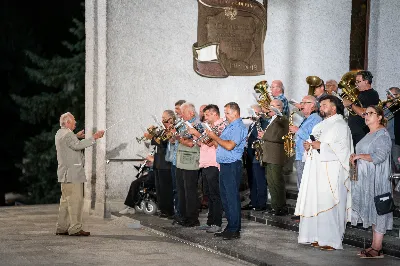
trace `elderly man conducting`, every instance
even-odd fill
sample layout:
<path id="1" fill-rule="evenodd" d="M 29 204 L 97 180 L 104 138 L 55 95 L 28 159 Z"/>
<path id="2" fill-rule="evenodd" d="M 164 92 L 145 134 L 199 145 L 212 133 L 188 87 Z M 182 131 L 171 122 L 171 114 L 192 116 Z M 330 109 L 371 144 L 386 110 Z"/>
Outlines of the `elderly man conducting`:
<path id="1" fill-rule="evenodd" d="M 57 172 L 58 180 L 61 184 L 61 190 L 62 194 L 60 200 L 58 221 L 56 227 L 56 235 L 85 236 L 89 236 L 91 232 L 86 232 L 82 230 L 82 215 L 83 199 L 84 183 L 86 180 L 83 163 L 83 155 L 82 151 L 86 148 L 92 146 L 96 141 L 104 135 L 104 131 L 98 131 L 90 138 L 81 140 L 77 139 L 85 137 L 83 130 L 74 135 L 73 131 L 76 126 L 76 122 L 74 116 L 68 112 L 60 116 L 60 124 L 61 128 L 57 131 L 55 138 L 55 143 L 57 152 L 58 168 Z"/>
<path id="2" fill-rule="evenodd" d="M 312 131 L 309 142 L 304 142 L 304 147 L 307 153 L 306 163 L 304 169 L 295 211 L 295 215 L 300 215 L 299 233 L 298 242 L 304 244 L 310 244 L 315 247 L 319 247 L 324 250 L 329 250 L 342 249 L 342 241 L 347 221 L 350 221 L 350 212 L 351 200 L 349 170 L 349 161 L 350 155 L 353 151 L 352 139 L 350 130 L 346 122 L 343 117 L 344 111 L 344 107 L 341 101 L 336 97 L 332 95 L 328 95 L 321 98 L 320 103 L 320 115 L 324 120 L 315 126 Z"/>

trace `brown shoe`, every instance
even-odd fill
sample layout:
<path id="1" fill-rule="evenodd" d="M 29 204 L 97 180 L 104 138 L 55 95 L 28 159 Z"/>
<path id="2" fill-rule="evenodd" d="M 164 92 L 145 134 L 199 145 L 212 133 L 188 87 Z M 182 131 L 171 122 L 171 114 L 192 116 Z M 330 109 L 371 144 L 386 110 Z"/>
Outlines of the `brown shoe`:
<path id="1" fill-rule="evenodd" d="M 54 234 L 59 235 L 69 235 L 68 232 L 57 232 Z"/>
<path id="2" fill-rule="evenodd" d="M 80 230 L 80 231 L 74 234 L 70 234 L 70 236 L 89 236 L 90 234 L 90 232 L 86 232 L 82 230 Z"/>

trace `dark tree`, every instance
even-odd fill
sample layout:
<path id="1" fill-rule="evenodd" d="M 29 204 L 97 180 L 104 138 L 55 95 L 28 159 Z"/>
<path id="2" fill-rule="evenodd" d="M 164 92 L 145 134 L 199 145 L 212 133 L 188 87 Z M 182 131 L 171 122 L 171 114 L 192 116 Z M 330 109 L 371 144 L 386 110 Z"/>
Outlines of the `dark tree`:
<path id="1" fill-rule="evenodd" d="M 24 97 L 13 95 L 13 98 L 20 107 L 20 116 L 21 120 L 41 128 L 40 133 L 30 138 L 25 142 L 23 159 L 19 166 L 22 171 L 20 180 L 28 195 L 31 203 L 53 203 L 58 201 L 60 195 L 59 186 L 56 175 L 57 165 L 56 153 L 54 141 L 55 133 L 59 127 L 59 118 L 61 114 L 68 111 L 74 114 L 78 121 L 84 121 L 84 86 L 85 64 L 85 32 L 84 23 L 76 19 L 73 20 L 75 27 L 69 30 L 75 37 L 76 41 L 74 43 L 66 42 L 62 42 L 69 52 L 70 56 L 55 56 L 51 59 L 47 59 L 27 50 L 26 54 L 30 59 L 35 67 L 26 68 L 26 72 L 31 80 L 50 88 L 51 90 L 29 97 Z"/>

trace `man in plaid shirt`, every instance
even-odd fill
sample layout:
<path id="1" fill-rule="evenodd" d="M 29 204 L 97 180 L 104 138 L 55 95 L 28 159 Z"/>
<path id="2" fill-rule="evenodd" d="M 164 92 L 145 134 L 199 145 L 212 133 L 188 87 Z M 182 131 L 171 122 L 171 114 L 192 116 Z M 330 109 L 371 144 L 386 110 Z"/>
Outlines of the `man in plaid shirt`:
<path id="1" fill-rule="evenodd" d="M 286 97 L 284 95 L 284 88 L 283 84 L 281 80 L 276 80 L 272 81 L 270 89 L 271 91 L 271 93 L 274 99 L 278 99 L 282 101 L 283 105 L 283 116 L 284 114 L 287 118 L 289 115 L 289 110 L 288 101 Z"/>

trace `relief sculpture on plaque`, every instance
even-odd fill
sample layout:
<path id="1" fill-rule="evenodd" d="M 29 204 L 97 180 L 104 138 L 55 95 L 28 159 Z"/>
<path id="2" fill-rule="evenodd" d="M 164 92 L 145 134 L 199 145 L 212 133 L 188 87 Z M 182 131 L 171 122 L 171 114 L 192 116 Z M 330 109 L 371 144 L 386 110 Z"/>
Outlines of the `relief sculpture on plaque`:
<path id="1" fill-rule="evenodd" d="M 198 19 L 197 42 L 193 44 L 193 67 L 195 72 L 201 76 L 210 77 L 249 76 L 264 75 L 264 42 L 267 28 L 266 9 L 262 4 L 254 0 L 198 0 Z"/>

